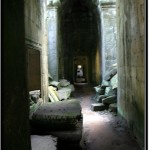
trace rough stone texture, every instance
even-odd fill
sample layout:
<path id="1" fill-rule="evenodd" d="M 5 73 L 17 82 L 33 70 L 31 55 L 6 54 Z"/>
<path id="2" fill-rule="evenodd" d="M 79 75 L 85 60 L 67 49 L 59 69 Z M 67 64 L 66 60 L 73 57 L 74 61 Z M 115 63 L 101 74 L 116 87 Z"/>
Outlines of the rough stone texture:
<path id="1" fill-rule="evenodd" d="M 79 142 L 81 140 L 82 134 L 83 122 L 82 118 L 78 123 L 76 129 L 72 130 L 68 130 L 56 131 L 49 132 L 50 134 L 58 138 L 58 140 L 60 140 L 64 142 L 65 141 L 66 142 L 70 142 L 68 143 L 73 142 Z"/>
<path id="2" fill-rule="evenodd" d="M 70 83 L 70 82 L 65 79 L 61 79 L 59 80 L 61 87 L 65 87 L 71 84 Z"/>
<path id="3" fill-rule="evenodd" d="M 106 109 L 106 106 L 102 103 L 94 103 L 96 104 L 91 104 L 91 110 L 94 111 L 101 111 Z"/>
<path id="4" fill-rule="evenodd" d="M 52 81 L 48 83 L 50 84 L 48 85 L 56 87 L 58 89 L 62 88 L 60 87 L 60 85 L 61 87 L 60 82 L 54 81 Z"/>
<path id="5" fill-rule="evenodd" d="M 58 90 L 58 96 L 60 100 L 65 100 L 69 98 L 71 93 L 71 89 L 69 88 L 60 88 L 62 89 Z"/>
<path id="6" fill-rule="evenodd" d="M 103 79 L 108 72 L 114 68 L 116 63 L 117 63 L 116 43 L 116 32 L 117 34 L 116 27 L 116 10 L 115 5 L 111 5 L 114 4 L 109 2 L 114 2 L 111 0 L 102 0 L 101 3 L 101 8 L 102 14 L 101 12 L 102 26 L 102 69 L 103 67 L 102 71 Z M 109 5 L 108 5 L 109 3 L 111 4 Z"/>
<path id="7" fill-rule="evenodd" d="M 109 81 L 110 81 L 113 76 L 117 74 L 117 68 L 113 68 L 112 70 L 108 72 L 104 78 L 104 80 Z"/>
<path id="8" fill-rule="evenodd" d="M 31 121 L 32 117 L 33 114 L 43 102 L 42 98 L 39 98 L 37 102 L 38 103 L 34 103 L 34 102 L 30 105 L 30 109 L 29 118 Z"/>
<path id="9" fill-rule="evenodd" d="M 117 46 L 118 58 L 118 111 L 120 115 L 121 115 L 127 120 L 128 124 L 142 147 L 143 147 L 144 143 L 144 113 L 145 109 L 144 104 L 144 91 L 145 87 L 144 68 L 144 12 L 144 1 L 142 0 L 125 0 L 123 1 L 117 0 L 117 18 L 118 18 L 117 22 L 118 34 L 117 40 L 118 48 Z"/>
<path id="10" fill-rule="evenodd" d="M 25 11 L 24 15 L 25 23 L 25 40 L 28 57 L 27 58 L 28 79 L 28 88 L 29 90 L 33 90 L 40 89 L 41 91 L 41 95 L 44 101 L 48 101 L 48 88 L 47 90 L 48 84 L 48 69 L 47 50 L 47 43 L 46 24 L 46 3 L 42 0 L 37 0 L 33 1 L 27 0 L 25 2 L 24 0 L 25 6 Z"/>
<path id="11" fill-rule="evenodd" d="M 57 138 L 50 135 L 43 136 L 37 135 L 31 135 L 31 144 L 32 150 L 57 150 Z"/>
<path id="12" fill-rule="evenodd" d="M 94 88 L 97 93 L 99 93 L 100 92 L 101 86 L 100 85 L 95 87 Z"/>
<path id="13" fill-rule="evenodd" d="M 58 21 L 57 8 L 55 7 L 48 7 L 47 12 L 47 24 L 48 40 L 48 70 L 51 75 L 54 78 L 52 79 L 58 81 L 58 57 L 59 59 L 58 52 L 58 46 L 57 48 L 58 40 Z"/>
<path id="14" fill-rule="evenodd" d="M 102 103 L 102 99 L 108 97 L 108 95 L 99 95 L 96 100 L 97 102 Z"/>
<path id="15" fill-rule="evenodd" d="M 117 96 L 115 95 L 111 96 L 106 97 L 108 98 L 103 98 L 102 101 L 103 104 L 110 104 L 118 102 L 117 101 Z"/>
<path id="16" fill-rule="evenodd" d="M 40 97 L 40 90 L 33 90 L 35 91 L 30 91 L 29 94 L 29 99 L 33 100 L 35 104 L 37 102 Z"/>
<path id="17" fill-rule="evenodd" d="M 2 110 L 2 140 L 2 149 L 7 150 L 30 150 L 31 148 L 30 143 L 29 124 L 28 120 L 29 116 L 29 107 L 27 86 L 26 73 L 27 75 L 26 68 L 26 60 L 25 41 L 24 36 L 25 38 L 24 27 L 24 1 L 20 0 L 12 1 L 6 0 L 3 1 L 2 10 L 3 10 L 2 17 L 3 38 L 2 43 L 3 47 L 2 60 L 2 67 L 3 69 L 2 74 L 3 78 L 2 83 L 2 89 L 3 89 L 1 102 Z"/>
<path id="18" fill-rule="evenodd" d="M 66 100 L 53 103 L 48 102 L 40 105 L 39 107 L 33 114 L 31 122 L 32 127 L 36 129 L 40 129 L 42 131 L 49 131 L 64 130 L 68 130 L 76 128 L 79 119 L 80 120 L 82 118 L 80 102 L 75 99 L 70 99 L 72 100 Z"/>
<path id="19" fill-rule="evenodd" d="M 109 111 L 112 112 L 117 112 L 117 103 L 112 103 L 114 104 L 110 104 L 109 107 Z"/>
<path id="20" fill-rule="evenodd" d="M 112 89 L 114 89 L 118 87 L 118 75 L 116 74 L 117 75 L 113 76 L 110 82 Z"/>

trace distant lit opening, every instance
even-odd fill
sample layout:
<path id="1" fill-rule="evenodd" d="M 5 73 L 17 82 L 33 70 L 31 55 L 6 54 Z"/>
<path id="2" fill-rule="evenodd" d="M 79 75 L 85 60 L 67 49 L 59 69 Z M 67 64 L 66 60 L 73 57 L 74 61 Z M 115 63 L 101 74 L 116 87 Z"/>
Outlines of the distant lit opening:
<path id="1" fill-rule="evenodd" d="M 79 69 L 83 67 L 80 65 L 77 66 Z"/>

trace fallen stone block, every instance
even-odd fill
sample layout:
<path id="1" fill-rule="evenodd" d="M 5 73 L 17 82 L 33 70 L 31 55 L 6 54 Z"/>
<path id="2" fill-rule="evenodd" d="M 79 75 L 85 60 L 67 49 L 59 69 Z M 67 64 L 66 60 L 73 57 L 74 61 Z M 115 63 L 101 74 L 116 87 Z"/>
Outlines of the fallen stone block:
<path id="1" fill-rule="evenodd" d="M 102 103 L 94 103 L 96 104 L 91 104 L 91 110 L 94 111 L 101 111 L 106 109 L 106 106 Z"/>
<path id="2" fill-rule="evenodd" d="M 65 100 L 69 98 L 71 93 L 71 89 L 66 87 L 67 88 L 62 88 L 59 90 L 58 91 L 58 96 L 60 100 Z"/>
<path id="3" fill-rule="evenodd" d="M 78 124 L 76 128 L 77 129 L 72 130 L 68 130 L 64 131 L 66 130 L 58 131 L 54 131 L 48 133 L 58 138 L 59 142 L 61 139 L 61 141 L 72 142 L 79 142 L 81 140 L 82 136 L 83 121 L 82 118 L 79 122 L 78 120 Z"/>
<path id="4" fill-rule="evenodd" d="M 112 90 L 111 87 L 106 87 L 105 92 L 104 96 L 105 95 L 109 95 L 110 91 Z"/>
<path id="5" fill-rule="evenodd" d="M 114 75 L 110 81 L 110 82 L 112 89 L 119 87 L 118 86 L 118 75 L 116 75 L 118 74 Z"/>
<path id="6" fill-rule="evenodd" d="M 41 98 L 40 97 L 37 103 L 33 103 L 30 107 L 29 118 L 31 121 L 33 113 L 37 110 L 40 105 L 43 104 L 43 99 Z"/>
<path id="7" fill-rule="evenodd" d="M 109 107 L 109 111 L 112 112 L 117 112 L 117 103 L 112 103 L 114 104 L 110 104 Z"/>
<path id="8" fill-rule="evenodd" d="M 51 102 L 56 102 L 61 100 L 60 98 L 59 100 L 58 92 L 57 94 L 56 88 L 52 87 L 54 86 L 49 86 L 48 89 L 48 93 L 49 91 L 48 96 Z"/>
<path id="9" fill-rule="evenodd" d="M 101 88 L 100 84 L 99 86 L 94 87 L 94 88 L 97 94 L 98 92 L 101 96 L 102 95 L 105 93 L 105 88 Z"/>
<path id="10" fill-rule="evenodd" d="M 98 94 L 101 88 L 100 84 L 99 86 L 94 87 L 95 90 Z"/>
<path id="11" fill-rule="evenodd" d="M 70 82 L 65 79 L 61 79 L 59 80 L 61 87 L 65 87 L 71 84 L 70 83 Z"/>
<path id="12" fill-rule="evenodd" d="M 102 99 L 102 103 L 105 104 L 110 104 L 118 102 L 117 101 L 117 96 L 115 94 L 114 96 L 110 96 L 106 98 Z"/>
<path id="13" fill-rule="evenodd" d="M 96 100 L 97 102 L 102 103 L 102 99 L 109 97 L 106 95 L 99 95 Z"/>
<path id="14" fill-rule="evenodd" d="M 42 131 L 49 131 L 64 130 L 68 130 L 76 128 L 78 121 L 82 118 L 80 102 L 78 100 L 74 99 L 70 100 L 66 100 L 52 103 L 48 102 L 41 104 L 35 112 L 33 113 L 31 122 L 31 126 L 34 128 L 36 128 Z"/>
<path id="15" fill-rule="evenodd" d="M 40 97 L 40 90 L 35 90 L 33 91 L 29 91 L 29 99 L 31 99 L 34 103 L 38 103 L 37 102 Z"/>
<path id="16" fill-rule="evenodd" d="M 61 86 L 60 82 L 54 81 L 52 81 L 48 84 L 51 86 L 53 86 L 57 88 L 57 90 L 61 88 Z"/>
<path id="17" fill-rule="evenodd" d="M 103 80 L 101 84 L 101 88 L 104 88 L 105 90 L 105 88 L 110 86 L 110 82 L 109 81 Z"/>
<path id="18" fill-rule="evenodd" d="M 117 74 L 117 68 L 115 68 L 111 70 L 104 78 L 106 81 L 110 81 L 113 76 Z"/>
<path id="19" fill-rule="evenodd" d="M 113 88 L 115 89 L 111 89 L 109 90 L 107 95 L 110 96 L 117 95 L 117 88 Z"/>
<path id="20" fill-rule="evenodd" d="M 71 89 L 71 92 L 74 92 L 75 90 L 75 88 L 73 84 L 68 85 L 66 88 Z"/>

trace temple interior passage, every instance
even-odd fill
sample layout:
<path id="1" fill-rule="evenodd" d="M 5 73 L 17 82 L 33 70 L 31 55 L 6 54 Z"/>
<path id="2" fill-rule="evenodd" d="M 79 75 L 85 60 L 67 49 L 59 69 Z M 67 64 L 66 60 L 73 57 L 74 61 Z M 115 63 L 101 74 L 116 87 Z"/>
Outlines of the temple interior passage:
<path id="1" fill-rule="evenodd" d="M 145 20 L 146 2 L 143 0 L 17 0 L 13 1 L 5 0 L 2 5 L 2 25 L 3 29 L 2 36 L 2 66 L 3 70 L 2 75 L 3 79 L 2 86 L 3 90 L 2 95 L 2 149 L 7 150 L 92 150 L 144 150 L 146 147 L 146 108 L 145 90 L 146 92 L 145 65 Z"/>

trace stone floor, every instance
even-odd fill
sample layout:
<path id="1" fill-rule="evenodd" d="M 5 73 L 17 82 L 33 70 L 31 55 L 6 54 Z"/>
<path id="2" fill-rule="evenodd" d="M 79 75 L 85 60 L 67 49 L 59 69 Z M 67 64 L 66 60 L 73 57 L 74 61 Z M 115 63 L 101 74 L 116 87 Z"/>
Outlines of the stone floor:
<path id="1" fill-rule="evenodd" d="M 115 114 L 111 113 L 107 110 L 95 112 L 90 109 L 91 105 L 94 102 L 90 99 L 95 95 L 94 89 L 92 86 L 86 85 L 75 85 L 75 92 L 73 93 L 73 97 L 80 101 L 82 107 L 83 119 L 83 130 L 81 144 L 83 150 L 140 150 L 140 149 L 136 142 L 135 138 L 131 136 L 126 124 L 127 123 Z M 52 150 L 56 150 L 49 147 L 53 147 L 47 142 L 41 142 L 40 147 L 43 144 L 45 149 L 42 148 L 42 150 Z M 36 144 L 37 141 L 32 139 L 31 141 L 33 146 L 32 150 L 40 150 Z M 73 147 L 75 148 L 70 148 L 73 150 L 73 149 L 78 150 L 78 148 Z M 48 145 L 46 149 L 45 145 Z M 64 150 L 70 150 L 68 149 L 64 148 L 66 149 Z M 54 144 L 55 146 L 55 141 Z"/>
<path id="2" fill-rule="evenodd" d="M 75 87 L 76 91 L 74 94 L 75 97 L 80 100 L 82 108 L 83 118 L 83 135 L 81 143 L 83 150 L 140 150 L 139 146 L 138 146 L 134 137 L 132 137 L 128 129 L 125 121 L 120 118 L 117 114 L 110 113 L 110 112 L 106 110 L 97 112 L 92 111 L 90 108 L 93 101 L 91 100 L 95 93 L 93 88 L 92 86 L 84 85 L 79 85 Z"/>

